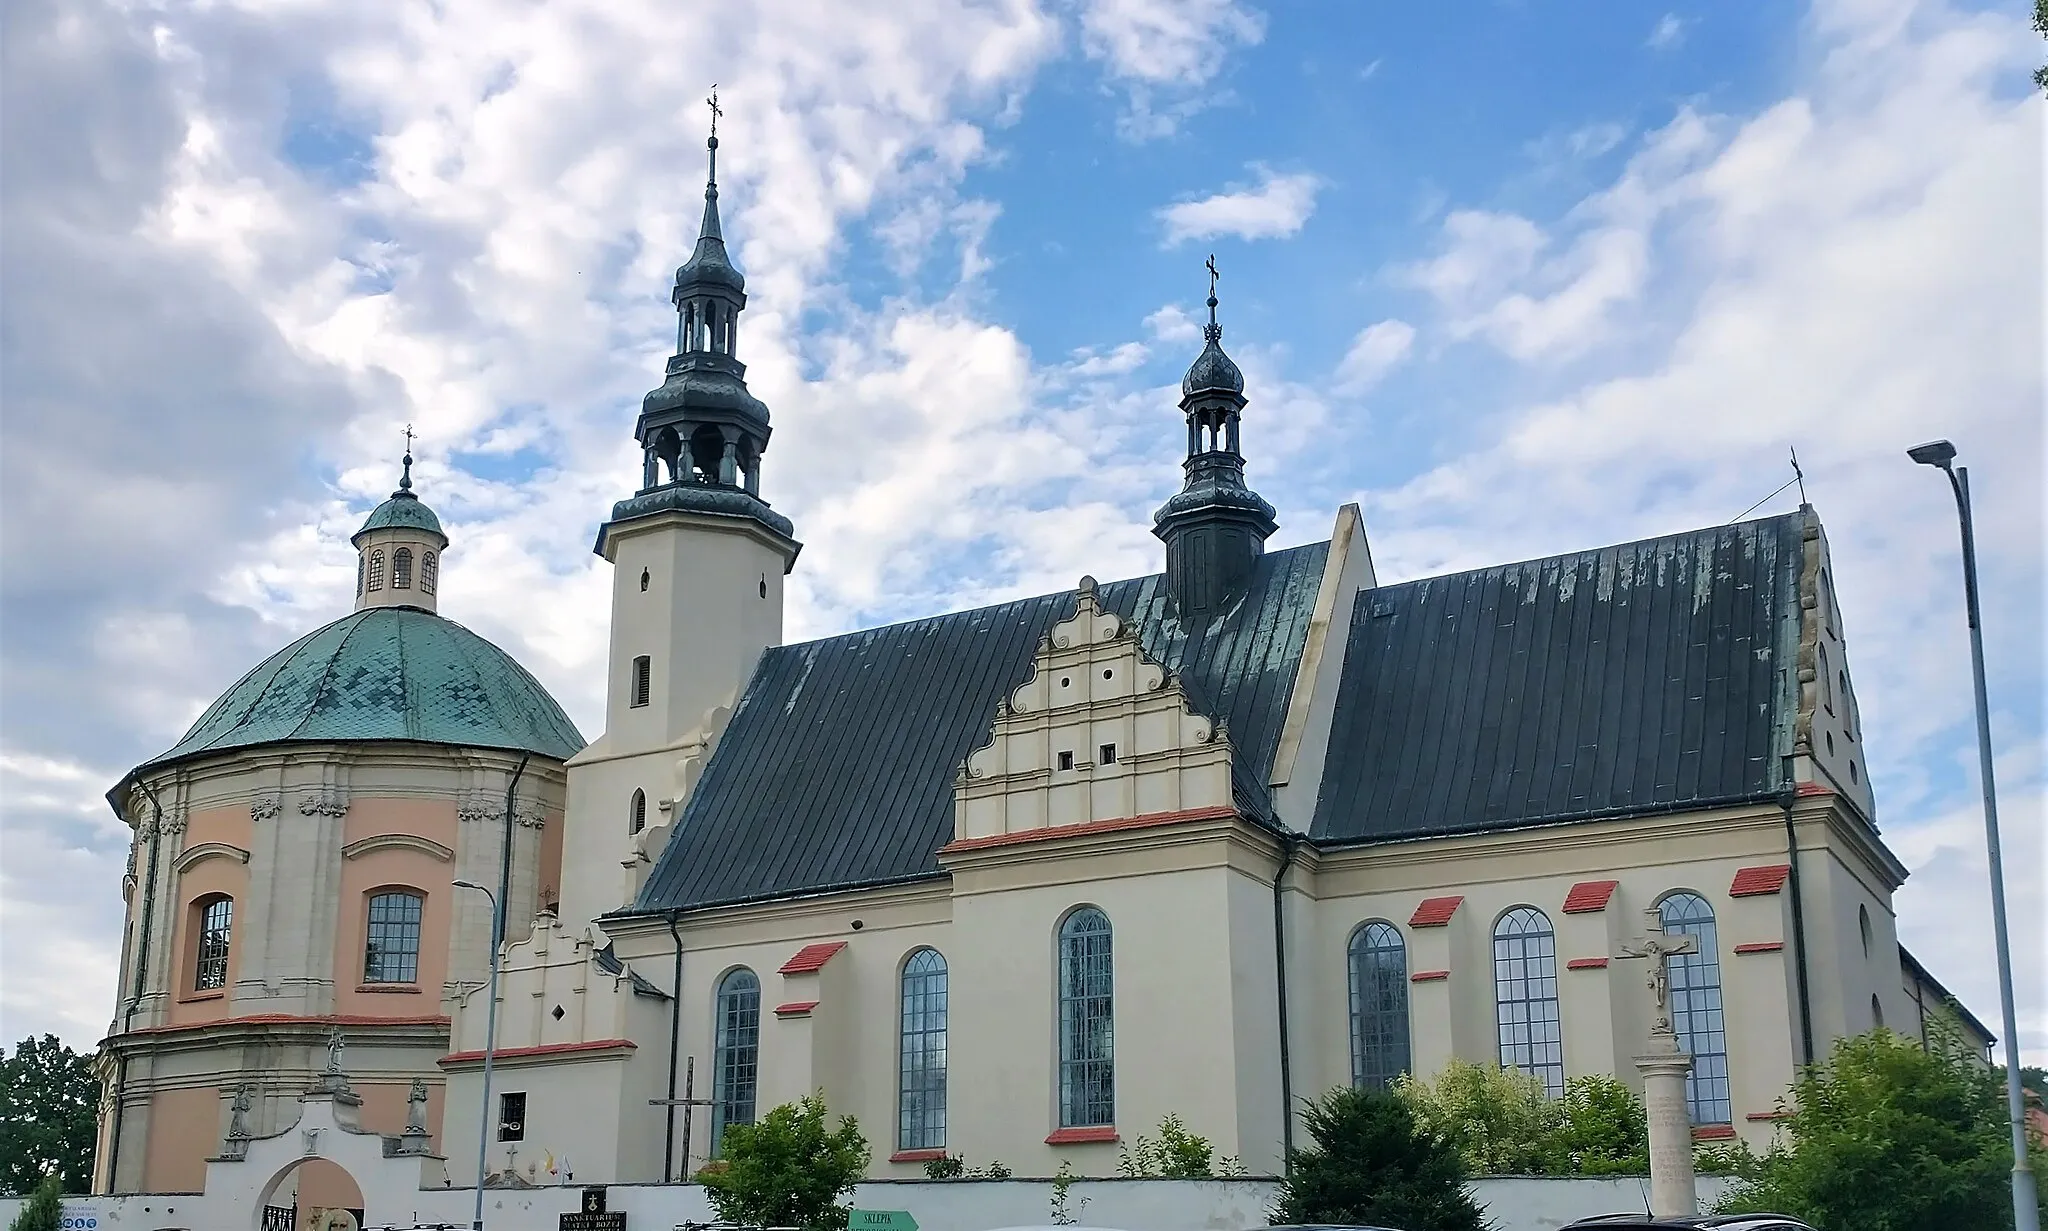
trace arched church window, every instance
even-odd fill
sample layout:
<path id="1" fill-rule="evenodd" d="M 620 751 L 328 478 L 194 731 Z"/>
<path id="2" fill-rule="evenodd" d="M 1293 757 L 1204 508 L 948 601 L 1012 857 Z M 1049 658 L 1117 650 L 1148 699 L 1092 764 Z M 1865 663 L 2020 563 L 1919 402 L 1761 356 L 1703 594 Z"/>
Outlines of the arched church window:
<path id="1" fill-rule="evenodd" d="M 1536 908 L 1524 906 L 1510 910 L 1496 923 L 1493 942 L 1500 1066 L 1517 1068 L 1537 1078 L 1551 1097 L 1562 1096 L 1564 1081 L 1554 933 L 1546 914 Z"/>
<path id="2" fill-rule="evenodd" d="M 1834 701 L 1832 676 L 1828 652 L 1825 643 L 1817 643 L 1816 647 L 1818 663 L 1817 677 L 1821 705 L 1832 715 Z"/>
<path id="3" fill-rule="evenodd" d="M 368 560 L 368 576 L 366 588 L 370 591 L 382 590 L 384 584 L 385 564 L 384 553 L 380 550 L 370 552 Z"/>
<path id="4" fill-rule="evenodd" d="M 743 967 L 728 972 L 719 982 L 716 995 L 712 1122 L 712 1156 L 721 1153 L 722 1141 L 727 1126 L 754 1123 L 758 1068 L 760 985 L 756 974 Z"/>
<path id="5" fill-rule="evenodd" d="M 359 598 L 364 591 L 366 562 L 365 558 L 359 555 L 356 593 Z"/>
<path id="6" fill-rule="evenodd" d="M 629 703 L 633 707 L 643 707 L 649 704 L 651 685 L 651 656 L 637 656 L 632 660 Z"/>
<path id="7" fill-rule="evenodd" d="M 904 966 L 901 980 L 898 1150 L 942 1149 L 946 1144 L 947 1084 L 948 970 L 942 955 L 929 947 L 914 952 Z"/>
<path id="8" fill-rule="evenodd" d="M 1109 920 L 1099 908 L 1088 906 L 1073 910 L 1060 925 L 1058 945 L 1059 1076 L 1059 1127 L 1104 1126 L 1114 1124 L 1113 995 L 1112 937 Z"/>
<path id="9" fill-rule="evenodd" d="M 1858 910 L 1858 925 L 1863 954 L 1867 959 L 1871 954 L 1873 933 L 1871 919 L 1867 906 L 1859 903 Z"/>
<path id="10" fill-rule="evenodd" d="M 420 588 L 423 592 L 431 594 L 436 592 L 438 577 L 438 558 L 435 552 L 427 551 L 422 553 L 420 564 Z"/>
<path id="11" fill-rule="evenodd" d="M 1361 924 L 1353 933 L 1348 948 L 1349 997 L 1353 1086 L 1379 1090 L 1388 1089 L 1396 1076 L 1407 1071 L 1410 1063 L 1409 1017 L 1404 943 L 1397 929 L 1382 920 Z"/>
<path id="12" fill-rule="evenodd" d="M 226 987 L 232 935 L 233 900 L 225 895 L 200 900 L 197 906 L 198 927 L 193 987 L 198 991 L 221 989 Z"/>
<path id="13" fill-rule="evenodd" d="M 394 589 L 410 589 L 412 584 L 413 555 L 410 549 L 401 547 L 393 553 L 392 584 Z"/>
<path id="14" fill-rule="evenodd" d="M 1665 932 L 1695 937 L 1697 952 L 1668 958 L 1669 1000 L 1672 1024 L 1681 1046 L 1694 1058 L 1687 1080 L 1687 1103 L 1693 1124 L 1727 1124 L 1733 1119 L 1716 924 L 1712 909 L 1702 897 L 1686 891 L 1667 895 L 1659 905 L 1661 924 Z"/>
<path id="15" fill-rule="evenodd" d="M 409 984 L 417 982 L 423 896 L 408 890 L 392 890 L 372 894 L 368 904 L 363 982 L 367 984 Z"/>
<path id="16" fill-rule="evenodd" d="M 631 797 L 630 812 L 630 834 L 637 835 L 645 829 L 646 821 L 646 798 L 644 790 L 636 789 Z"/>

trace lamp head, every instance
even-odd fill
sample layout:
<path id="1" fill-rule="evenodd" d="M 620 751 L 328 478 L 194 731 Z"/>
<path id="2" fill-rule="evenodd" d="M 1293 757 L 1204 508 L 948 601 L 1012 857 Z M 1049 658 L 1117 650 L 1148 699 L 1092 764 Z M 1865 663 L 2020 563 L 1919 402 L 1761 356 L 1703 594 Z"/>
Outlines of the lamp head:
<path id="1" fill-rule="evenodd" d="M 489 892 L 486 887 L 476 882 L 464 879 L 455 879 L 450 882 L 453 887 Z"/>
<path id="2" fill-rule="evenodd" d="M 1919 464 L 1936 466 L 1946 470 L 1958 453 L 1955 447 L 1949 440 L 1941 439 L 1917 446 L 1907 451 L 1909 458 Z"/>

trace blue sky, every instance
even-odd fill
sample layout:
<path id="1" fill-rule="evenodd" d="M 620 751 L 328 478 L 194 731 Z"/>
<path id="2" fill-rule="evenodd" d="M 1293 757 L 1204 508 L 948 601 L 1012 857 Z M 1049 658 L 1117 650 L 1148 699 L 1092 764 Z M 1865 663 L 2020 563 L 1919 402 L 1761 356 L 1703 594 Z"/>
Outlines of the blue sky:
<path id="1" fill-rule="evenodd" d="M 763 489 L 807 543 L 792 591 L 791 635 L 809 636 L 1159 567 L 1149 514 L 1179 480 L 1174 384 L 1195 353 L 1206 255 L 1216 254 L 1227 346 L 1248 371 L 1251 478 L 1281 509 L 1280 543 L 1325 536 L 1338 503 L 1359 500 L 1381 577 L 1400 579 L 1724 522 L 1783 482 L 1795 446 L 1831 538 L 1885 837 L 1915 873 L 1897 901 L 1906 942 L 1982 1016 L 1992 1018 L 1965 655 L 1946 491 L 1901 452 L 1925 437 L 1954 436 L 1977 475 L 2016 924 L 2039 928 L 2043 856 L 2041 118 L 2024 7 L 1910 0 L 1714 5 L 1270 3 L 1247 0 L 941 0 L 854 13 L 784 0 L 722 6 L 717 23 L 681 22 L 657 0 L 118 7 L 69 23 L 41 0 L 11 5 L 7 117 L 0 594 L 0 1036 L 50 1029 L 89 1045 L 109 1017 L 127 836 L 99 795 L 264 654 L 347 609 L 353 527 L 393 482 L 401 426 L 421 431 L 419 482 L 454 536 L 443 610 L 515 652 L 594 735 L 601 701 L 606 584 L 591 531 L 638 475 L 629 427 L 674 333 L 666 289 L 699 216 L 705 93 L 721 88 L 725 224 L 753 295 L 740 348 L 776 418 Z M 2048 1046 L 2039 960 L 2023 976 L 2023 1037 L 2037 1058 Z"/>

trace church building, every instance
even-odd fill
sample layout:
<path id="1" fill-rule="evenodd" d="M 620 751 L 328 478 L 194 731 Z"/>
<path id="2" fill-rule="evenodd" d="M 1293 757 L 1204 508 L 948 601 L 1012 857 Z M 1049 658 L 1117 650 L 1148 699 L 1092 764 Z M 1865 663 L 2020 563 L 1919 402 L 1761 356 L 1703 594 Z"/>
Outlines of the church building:
<path id="1" fill-rule="evenodd" d="M 1268 551 L 1276 513 L 1246 479 L 1259 419 L 1209 295 L 1205 342 L 1180 387 L 1186 451 L 1180 487 L 1155 514 L 1159 572 L 790 645 L 783 642 L 785 579 L 800 566 L 799 528 L 769 504 L 770 410 L 747 389 L 739 341 L 747 291 L 720 232 L 714 138 L 700 239 L 674 281 L 678 349 L 638 415 L 639 487 L 612 506 L 595 539 L 613 580 L 604 730 L 587 746 L 542 688 L 501 653 L 432 612 L 441 528 L 407 483 L 362 528 L 358 612 L 293 643 L 230 690 L 176 747 L 134 771 L 109 797 L 139 833 L 122 995 L 106 1049 L 105 1187 L 191 1184 L 232 1133 L 282 1132 L 330 1030 L 346 1032 L 367 1128 L 400 1135 L 400 1088 L 417 1080 L 424 1131 L 459 1183 L 480 1135 L 497 1184 L 680 1181 L 717 1156 L 722 1131 L 813 1091 L 866 1128 L 876 1177 L 913 1177 L 947 1154 L 1028 1176 L 1116 1174 L 1119 1147 L 1173 1115 L 1255 1175 L 1279 1172 L 1305 1098 L 1463 1061 L 1522 1069 L 1554 1096 L 1577 1074 L 1635 1075 L 1655 1003 L 1631 941 L 1658 928 L 1698 940 L 1667 967 L 1668 1011 L 1693 1064 L 1687 1098 L 1697 1137 L 1767 1143 L 1794 1070 L 1840 1036 L 1883 1024 L 1910 1031 L 1933 976 L 1901 956 L 1891 899 L 1907 872 L 1880 838 L 1825 534 L 1813 509 L 1438 577 L 1383 584 L 1357 506 L 1335 509 L 1326 538 Z M 490 902 L 456 882 L 510 886 L 494 1036 L 489 1031 Z"/>

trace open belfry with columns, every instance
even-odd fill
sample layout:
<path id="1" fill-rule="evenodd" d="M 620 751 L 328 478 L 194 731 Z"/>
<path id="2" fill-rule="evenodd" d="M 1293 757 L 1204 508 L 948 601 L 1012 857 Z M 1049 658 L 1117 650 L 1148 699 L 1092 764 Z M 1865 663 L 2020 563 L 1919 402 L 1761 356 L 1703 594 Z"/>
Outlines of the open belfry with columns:
<path id="1" fill-rule="evenodd" d="M 375 1188 L 469 1184 L 481 1136 L 491 1185 L 682 1182 L 716 1155 L 722 1130 L 813 1091 L 866 1128 L 876 1177 L 913 1177 L 944 1154 L 1030 1176 L 1115 1174 L 1119 1146 L 1173 1114 L 1254 1175 L 1278 1174 L 1304 1098 L 1466 1061 L 1524 1069 L 1555 1096 L 1570 1076 L 1610 1073 L 1632 1083 L 1656 1012 L 1645 932 L 1692 940 L 1664 966 L 1670 1033 L 1689 1057 L 1685 1109 L 1695 1138 L 1767 1144 L 1796 1066 L 1873 1024 L 1921 1032 L 1946 995 L 1898 946 L 1892 902 L 1906 871 L 1880 837 L 1826 537 L 1813 509 L 1419 580 L 1381 582 L 1357 505 L 1335 509 L 1326 537 L 1269 550 L 1276 512 L 1248 483 L 1258 418 L 1222 338 L 1212 265 L 1205 343 L 1182 382 L 1183 477 L 1155 517 L 1161 572 L 785 645 L 784 580 L 802 564 L 797 527 L 769 504 L 770 411 L 747 389 L 739 342 L 747 291 L 720 232 L 715 134 L 700 239 L 674 281 L 678 347 L 634 427 L 645 465 L 595 534 L 613 581 L 604 727 L 588 745 L 544 688 L 505 653 L 435 612 L 440 587 L 464 584 L 459 552 L 409 478 L 362 525 L 356 610 L 288 645 L 232 686 L 173 748 L 132 770 L 108 797 L 135 832 L 119 996 L 102 1053 L 101 1192 L 245 1191 L 273 1226 L 362 1205 Z M 494 900 L 505 917 L 495 1037 L 487 1035 Z"/>

